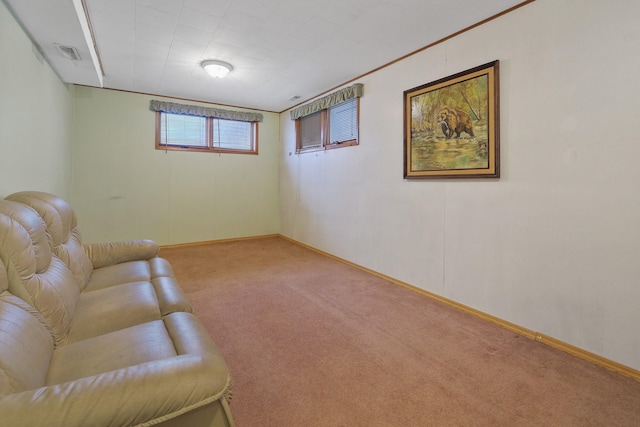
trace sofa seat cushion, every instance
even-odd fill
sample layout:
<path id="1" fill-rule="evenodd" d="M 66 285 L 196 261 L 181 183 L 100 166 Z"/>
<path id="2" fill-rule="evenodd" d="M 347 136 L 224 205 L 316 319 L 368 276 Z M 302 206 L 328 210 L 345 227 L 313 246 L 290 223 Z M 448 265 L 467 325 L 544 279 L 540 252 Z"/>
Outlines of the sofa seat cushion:
<path id="1" fill-rule="evenodd" d="M 59 384 L 116 370 L 143 363 L 166 358 L 175 357 L 177 353 L 162 320 L 156 320 L 80 341 L 58 348 L 54 351 L 46 381 L 47 385 Z"/>
<path id="2" fill-rule="evenodd" d="M 71 343 L 137 325 L 142 323 L 160 319 L 161 313 L 154 286 L 147 281 L 124 284 L 91 292 L 83 292 L 80 296 L 76 307 L 75 316 L 66 342 Z"/>
<path id="3" fill-rule="evenodd" d="M 176 311 L 193 312 L 192 305 L 175 279 L 170 264 L 163 258 L 153 258 L 147 261 L 132 261 L 95 269 L 83 293 L 89 293 L 132 282 L 145 281 L 150 281 L 155 291 L 162 316 Z"/>
<path id="4" fill-rule="evenodd" d="M 126 262 L 95 269 L 91 275 L 86 287 L 84 291 L 91 291 L 125 283 L 136 281 L 148 281 L 157 277 L 173 277 L 173 272 L 169 263 L 165 259 L 159 258 L 153 258 L 150 260 L 142 260 Z"/>
<path id="5" fill-rule="evenodd" d="M 159 277 L 152 280 L 158 302 L 159 307 L 163 316 L 174 312 L 184 312 L 191 313 L 193 312 L 193 308 L 182 289 L 174 278 L 168 277 Z"/>
<path id="6" fill-rule="evenodd" d="M 142 261 L 134 261 L 118 264 L 96 269 L 92 273 L 86 286 L 85 291 L 92 291 L 130 282 L 141 281 L 149 281 L 151 278 L 151 272 L 149 262 L 140 260 Z"/>
<path id="7" fill-rule="evenodd" d="M 190 313 L 179 312 L 166 316 L 162 319 L 68 345 L 54 350 L 45 386 L 31 395 L 24 393 L 11 396 L 10 405 L 3 408 L 3 402 L 0 398 L 0 411 L 7 409 L 8 420 L 17 419 L 29 408 L 29 425 L 41 425 L 47 419 L 38 408 L 43 405 L 57 412 L 55 424 L 67 427 L 91 425 L 151 425 L 174 419 L 197 409 L 216 405 L 219 413 L 215 425 L 233 426 L 233 422 L 226 403 L 231 396 L 231 378 L 225 362 L 200 322 Z M 182 421 L 175 425 L 185 425 Z"/>
<path id="8" fill-rule="evenodd" d="M 166 277 L 175 277 L 173 269 L 170 263 L 166 259 L 158 257 L 148 259 L 150 270 L 151 278 Z"/>

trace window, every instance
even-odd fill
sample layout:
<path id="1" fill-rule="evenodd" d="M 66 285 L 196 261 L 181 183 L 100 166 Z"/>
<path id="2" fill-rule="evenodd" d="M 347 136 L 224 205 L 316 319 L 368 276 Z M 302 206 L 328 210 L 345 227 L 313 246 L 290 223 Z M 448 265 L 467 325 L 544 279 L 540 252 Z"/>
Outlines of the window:
<path id="1" fill-rule="evenodd" d="M 157 134 L 157 138 L 159 145 L 186 148 L 190 147 L 207 148 L 207 121 L 205 117 L 193 116 L 158 112 L 158 119 L 160 123 L 160 128 Z"/>
<path id="2" fill-rule="evenodd" d="M 255 125 L 251 122 L 238 121 L 222 119 L 212 118 L 212 140 L 214 149 L 228 150 L 233 151 L 243 151 L 250 152 L 254 151 L 254 129 Z"/>
<path id="3" fill-rule="evenodd" d="M 311 151 L 357 145 L 359 144 L 359 101 L 363 93 L 363 84 L 355 84 L 291 110 L 290 115 L 296 126 L 296 152 Z"/>
<path id="4" fill-rule="evenodd" d="M 164 150 L 179 150 L 217 152 L 257 154 L 257 122 L 250 122 L 180 114 L 157 111 L 156 148 Z"/>
<path id="5" fill-rule="evenodd" d="M 298 128 L 299 142 L 298 148 L 302 150 L 314 148 L 322 148 L 323 125 L 322 127 L 323 118 L 322 111 L 299 118 Z"/>
<path id="6" fill-rule="evenodd" d="M 296 122 L 297 138 L 297 151 L 300 152 L 308 150 L 329 149 L 347 146 L 358 145 L 358 116 L 359 98 L 354 98 L 347 101 L 299 118 Z"/>
<path id="7" fill-rule="evenodd" d="M 328 108 L 329 122 L 328 144 L 341 144 L 349 142 L 358 142 L 358 98 L 354 98 L 341 104 Z"/>

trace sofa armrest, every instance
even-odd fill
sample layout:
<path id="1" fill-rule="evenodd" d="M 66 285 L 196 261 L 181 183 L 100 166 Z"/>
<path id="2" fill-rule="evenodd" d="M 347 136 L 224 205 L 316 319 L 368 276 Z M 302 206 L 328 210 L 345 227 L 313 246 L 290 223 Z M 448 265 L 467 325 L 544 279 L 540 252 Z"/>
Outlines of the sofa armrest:
<path id="1" fill-rule="evenodd" d="M 158 255 L 159 249 L 157 243 L 151 240 L 131 240 L 131 241 L 85 244 L 84 249 L 94 268 L 95 269 L 130 261 L 148 260 Z"/>
<path id="2" fill-rule="evenodd" d="M 0 412 L 3 424 L 14 426 L 34 426 L 38 425 L 74 427 L 92 426 L 147 425 L 170 419 L 220 399 L 225 406 L 225 396 L 231 386 L 229 374 L 225 364 L 217 358 L 206 355 L 187 354 L 171 358 L 158 360 L 64 383 L 0 397 Z"/>

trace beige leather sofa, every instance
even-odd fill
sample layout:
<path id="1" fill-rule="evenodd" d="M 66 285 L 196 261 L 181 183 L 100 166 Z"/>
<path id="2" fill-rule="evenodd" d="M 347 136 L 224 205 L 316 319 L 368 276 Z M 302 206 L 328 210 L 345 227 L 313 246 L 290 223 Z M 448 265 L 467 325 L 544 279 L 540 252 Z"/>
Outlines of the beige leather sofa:
<path id="1" fill-rule="evenodd" d="M 143 241 L 83 246 L 76 225 L 75 213 L 65 201 L 48 193 L 22 192 L 0 201 L 0 425 L 12 426 L 133 426 L 137 425 L 190 426 L 234 426 L 228 403 L 231 394 L 231 377 L 223 358 L 197 318 L 191 312 L 191 306 L 175 279 L 170 264 L 156 256 L 158 249 L 154 242 Z"/>

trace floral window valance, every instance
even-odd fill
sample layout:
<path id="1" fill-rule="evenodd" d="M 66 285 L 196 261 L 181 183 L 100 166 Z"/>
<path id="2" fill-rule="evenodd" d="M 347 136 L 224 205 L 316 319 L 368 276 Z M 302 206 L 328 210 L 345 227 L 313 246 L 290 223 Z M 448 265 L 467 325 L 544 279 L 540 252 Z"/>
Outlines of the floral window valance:
<path id="1" fill-rule="evenodd" d="M 261 113 L 229 110 L 191 105 L 181 104 L 177 103 L 152 100 L 150 103 L 150 109 L 153 111 L 160 111 L 168 113 L 181 114 L 206 117 L 210 117 L 222 119 L 251 122 L 263 122 L 263 116 Z"/>
<path id="2" fill-rule="evenodd" d="M 307 116 L 316 112 L 336 105 L 353 98 L 360 97 L 363 95 L 363 84 L 355 84 L 353 85 L 339 90 L 312 102 L 291 110 L 290 114 L 292 120 L 296 120 L 301 117 Z"/>

